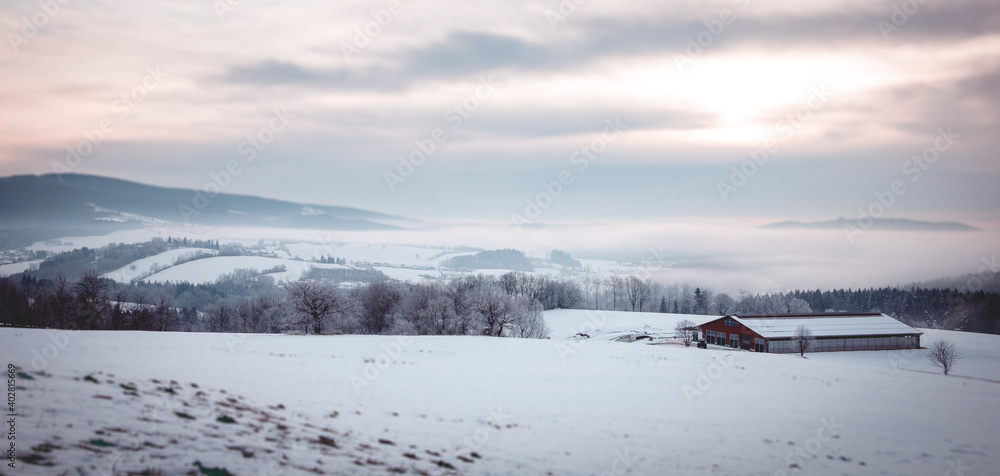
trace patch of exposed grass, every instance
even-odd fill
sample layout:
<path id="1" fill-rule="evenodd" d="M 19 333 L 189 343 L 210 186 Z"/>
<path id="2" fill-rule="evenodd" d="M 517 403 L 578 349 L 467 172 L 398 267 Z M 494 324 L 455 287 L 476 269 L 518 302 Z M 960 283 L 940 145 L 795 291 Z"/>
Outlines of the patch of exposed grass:
<path id="1" fill-rule="evenodd" d="M 325 435 L 320 435 L 318 439 L 318 443 L 327 446 L 334 448 L 339 448 L 334 439 Z"/>
<path id="2" fill-rule="evenodd" d="M 50 453 L 54 450 L 58 450 L 62 449 L 61 447 L 54 445 L 50 443 L 46 442 L 35 446 L 31 448 L 34 452 L 43 453 Z"/>
<path id="3" fill-rule="evenodd" d="M 204 466 L 199 461 L 195 461 L 194 464 L 199 470 L 200 473 L 207 476 L 235 476 L 226 469 L 217 467 L 209 468 Z"/>
<path id="4" fill-rule="evenodd" d="M 155 468 L 147 468 L 139 472 L 128 472 L 127 475 L 130 476 L 158 476 L 162 475 L 162 470 Z"/>
<path id="5" fill-rule="evenodd" d="M 26 456 L 18 456 L 17 459 L 27 464 L 44 467 L 51 467 L 55 465 L 49 461 L 47 457 L 40 454 L 34 453 Z"/>
<path id="6" fill-rule="evenodd" d="M 441 460 L 437 460 L 439 461 L 433 461 L 436 465 L 442 468 L 453 470 L 457 469 L 453 465 L 448 462 Z"/>

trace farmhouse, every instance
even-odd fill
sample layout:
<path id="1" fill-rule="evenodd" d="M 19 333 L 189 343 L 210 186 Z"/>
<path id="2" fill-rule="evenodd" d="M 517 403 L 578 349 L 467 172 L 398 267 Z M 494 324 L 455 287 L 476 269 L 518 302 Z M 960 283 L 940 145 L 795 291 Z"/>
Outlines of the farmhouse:
<path id="1" fill-rule="evenodd" d="M 809 329 L 815 339 L 810 351 L 885 350 L 919 348 L 921 332 L 893 318 L 881 313 L 822 313 L 814 314 L 766 316 L 760 315 L 730 315 L 704 323 L 698 327 L 707 343 L 761 352 L 780 353 L 796 352 L 792 339 L 801 325 Z"/>

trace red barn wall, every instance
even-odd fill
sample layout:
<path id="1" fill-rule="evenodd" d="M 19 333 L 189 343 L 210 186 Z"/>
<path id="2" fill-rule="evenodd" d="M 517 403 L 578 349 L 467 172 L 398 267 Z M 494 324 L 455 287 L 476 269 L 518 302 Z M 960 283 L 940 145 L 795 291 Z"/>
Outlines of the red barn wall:
<path id="1" fill-rule="evenodd" d="M 725 346 L 729 346 L 729 334 L 739 334 L 741 337 L 741 348 L 745 348 L 753 351 L 756 338 L 761 338 L 761 336 L 752 330 L 741 324 L 737 326 L 728 326 L 724 324 L 725 317 L 705 324 L 700 327 L 702 333 L 701 337 L 705 339 L 707 331 L 711 330 L 717 333 L 722 332 L 727 334 Z M 750 336 L 748 347 L 742 341 L 744 336 Z"/>

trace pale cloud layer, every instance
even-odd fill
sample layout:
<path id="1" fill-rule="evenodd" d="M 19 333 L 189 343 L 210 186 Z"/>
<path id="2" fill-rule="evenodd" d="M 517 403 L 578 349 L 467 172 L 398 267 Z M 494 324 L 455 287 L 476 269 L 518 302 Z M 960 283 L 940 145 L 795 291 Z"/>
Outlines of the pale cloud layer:
<path id="1" fill-rule="evenodd" d="M 381 13 L 391 2 L 244 1 L 231 11 L 215 8 L 224 2 L 85 2 L 76 0 L 46 14 L 37 2 L 4 2 L 0 7 L 0 81 L 0 165 L 3 175 L 52 172 L 55 161 L 77 172 L 110 175 L 166 186 L 200 188 L 231 159 L 243 162 L 242 172 L 225 191 L 365 208 L 419 218 L 469 218 L 503 222 L 568 169 L 573 180 L 547 209 L 542 220 L 695 216 L 825 219 L 851 215 L 894 180 L 907 180 L 909 191 L 895 202 L 889 215 L 990 223 L 1000 216 L 998 92 L 1000 88 L 1000 4 L 994 1 L 860 2 L 687 1 L 667 2 L 581 1 L 573 12 L 556 1 L 470 2 L 401 1 L 396 13 Z M 940 127 L 959 136 L 912 183 L 907 161 L 935 146 Z M 748 152 L 771 145 L 767 160 L 732 193 L 720 193 L 720 184 L 741 184 L 731 168 L 744 166 Z M 580 169 L 573 153 L 596 143 L 614 118 L 628 126 Z M 409 175 L 398 164 L 441 128 L 447 137 Z M 66 147 L 75 147 L 106 125 L 92 151 L 68 162 Z M 244 140 L 262 133 L 273 140 L 246 162 Z M 270 130 L 278 106 L 295 118 L 282 130 Z M 44 25 L 25 29 L 22 18 L 45 20 Z M 405 179 L 389 186 L 386 171 Z M 894 5 L 913 14 L 894 14 Z"/>

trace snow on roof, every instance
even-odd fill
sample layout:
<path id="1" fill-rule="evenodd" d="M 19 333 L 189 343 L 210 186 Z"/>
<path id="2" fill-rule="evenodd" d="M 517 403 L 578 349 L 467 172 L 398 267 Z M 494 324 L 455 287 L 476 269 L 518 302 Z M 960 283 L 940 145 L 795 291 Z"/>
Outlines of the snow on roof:
<path id="1" fill-rule="evenodd" d="M 730 317 L 768 339 L 790 338 L 794 336 L 801 325 L 811 331 L 814 337 L 892 335 L 904 335 L 921 334 L 923 333 L 887 315 L 874 313 L 864 314 L 829 313 L 825 314 L 791 315 L 783 316 L 744 316 L 734 315 Z"/>

